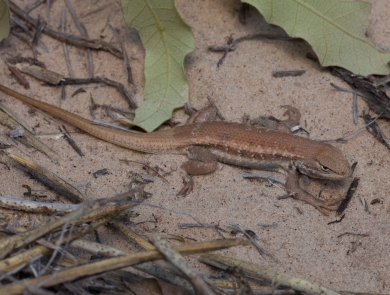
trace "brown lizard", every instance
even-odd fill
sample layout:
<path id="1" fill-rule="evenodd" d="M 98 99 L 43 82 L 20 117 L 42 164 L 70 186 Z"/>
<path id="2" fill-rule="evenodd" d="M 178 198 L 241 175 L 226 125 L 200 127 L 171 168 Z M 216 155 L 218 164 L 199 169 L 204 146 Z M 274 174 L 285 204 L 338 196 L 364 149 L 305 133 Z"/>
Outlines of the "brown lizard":
<path id="1" fill-rule="evenodd" d="M 133 150 L 148 153 L 183 153 L 188 155 L 190 160 L 183 165 L 184 170 L 191 175 L 198 175 L 210 173 L 216 169 L 217 161 L 237 166 L 256 169 L 283 172 L 287 174 L 285 188 L 294 198 L 312 205 L 324 214 L 336 209 L 335 201 L 327 201 L 314 197 L 299 186 L 298 172 L 310 177 L 331 180 L 340 180 L 351 176 L 351 168 L 342 151 L 332 145 L 274 130 L 242 124 L 217 121 L 211 122 L 194 123 L 173 128 L 161 130 L 151 133 L 137 133 L 119 130 L 94 124 L 88 120 L 57 107 L 31 98 L 0 85 L 1 91 L 50 114 L 56 116 L 90 134 L 105 141 Z"/>

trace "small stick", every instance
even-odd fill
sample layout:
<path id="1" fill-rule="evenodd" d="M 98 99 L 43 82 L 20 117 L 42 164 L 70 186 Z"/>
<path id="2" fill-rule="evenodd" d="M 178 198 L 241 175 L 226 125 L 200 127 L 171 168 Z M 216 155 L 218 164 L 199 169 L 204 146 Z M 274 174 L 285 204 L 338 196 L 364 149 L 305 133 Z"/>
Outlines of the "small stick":
<path id="1" fill-rule="evenodd" d="M 198 272 L 193 269 L 189 263 L 184 258 L 168 241 L 163 239 L 157 234 L 149 234 L 148 237 L 152 242 L 156 248 L 160 253 L 164 255 L 165 259 L 171 263 L 175 268 L 179 270 L 182 275 L 190 282 L 196 294 L 204 294 L 217 295 L 206 282 Z"/>
<path id="2" fill-rule="evenodd" d="M 131 108 L 135 109 L 138 107 L 135 101 L 134 100 L 134 95 L 126 90 L 125 86 L 124 85 L 120 83 L 107 78 L 94 77 L 96 78 L 79 79 L 63 78 L 61 82 L 65 85 L 78 85 L 82 84 L 99 83 L 103 83 L 107 85 L 115 87 L 124 97 L 127 102 Z"/>
<path id="3" fill-rule="evenodd" d="M 352 174 L 353 174 L 358 164 L 358 163 L 356 160 L 351 166 Z"/>
<path id="4" fill-rule="evenodd" d="M 346 92 L 354 93 L 356 91 L 354 90 L 348 89 L 337 85 L 333 83 L 330 83 L 331 86 L 338 90 Z M 358 91 L 357 94 L 360 96 L 368 98 L 368 97 Z"/>
<path id="5" fill-rule="evenodd" d="M 120 257 L 108 258 L 103 260 L 90 262 L 90 263 L 79 266 L 75 266 L 71 268 L 57 271 L 52 274 L 47 275 L 33 279 L 29 279 L 4 286 L 1 286 L 0 293 L 7 294 L 21 294 L 28 288 L 25 286 L 34 286 L 39 285 L 47 288 L 59 284 L 77 280 L 77 279 L 101 274 L 110 271 L 123 268 L 130 266 L 135 265 L 148 261 L 163 259 L 165 257 L 156 250 L 149 250 L 133 254 L 128 254 Z M 200 252 L 213 251 L 220 250 L 235 246 L 244 245 L 248 245 L 244 240 L 217 240 L 216 241 L 187 244 L 174 247 L 175 250 L 181 252 L 182 255 L 187 255 L 196 254 Z"/>
<path id="6" fill-rule="evenodd" d="M 76 209 L 82 205 L 80 204 L 71 204 L 57 203 L 39 202 L 33 201 L 17 198 L 13 198 L 5 196 L 0 196 L 0 207 L 8 209 L 21 210 L 25 212 L 29 212 L 47 214 L 51 214 L 60 212 L 64 213 L 65 212 L 70 212 Z"/>
<path id="7" fill-rule="evenodd" d="M 29 39 L 25 36 L 21 34 L 16 32 L 13 30 L 12 30 L 9 32 L 13 35 L 26 43 L 27 43 L 28 46 L 30 46 L 33 53 L 33 56 L 36 57 L 37 55 L 37 53 L 33 45 Z"/>
<path id="8" fill-rule="evenodd" d="M 144 262 L 144 263 L 132 266 L 132 267 L 136 269 L 144 272 L 155 277 L 163 280 L 180 287 L 190 290 L 192 290 L 191 285 L 187 281 L 180 277 L 157 266 L 149 262 Z M 106 257 L 127 255 L 127 253 L 122 251 L 100 243 L 93 242 L 83 239 L 78 239 L 73 241 L 70 245 L 77 248 L 85 251 L 93 255 Z"/>
<path id="9" fill-rule="evenodd" d="M 242 229 L 239 225 L 233 225 L 233 224 L 228 227 L 243 234 L 249 239 L 259 252 L 261 254 L 267 255 L 269 257 L 277 263 L 279 263 L 279 260 L 274 256 L 270 253 L 262 248 L 253 238 L 252 236 L 248 234 L 246 230 Z"/>
<path id="10" fill-rule="evenodd" d="M 337 236 L 339 238 L 346 235 L 359 236 L 363 237 L 367 237 L 370 235 L 368 234 L 355 233 L 351 232 L 347 232 L 343 233 Z"/>
<path id="11" fill-rule="evenodd" d="M 225 238 L 221 232 L 226 232 L 224 233 L 228 232 L 221 227 L 222 226 L 217 225 L 213 225 L 202 223 L 201 224 L 197 223 L 179 223 L 178 225 L 180 229 L 195 228 L 195 227 L 200 228 L 198 227 L 204 228 L 208 228 L 213 229 L 223 238 Z"/>
<path id="12" fill-rule="evenodd" d="M 374 81 L 373 84 L 375 87 L 387 84 L 389 81 L 390 83 L 390 75 L 388 75 L 384 77 Z"/>
<path id="13" fill-rule="evenodd" d="M 134 111 L 130 110 L 125 110 L 120 108 L 114 107 L 110 105 L 102 104 L 95 104 L 95 107 L 98 108 L 103 108 L 103 110 L 106 110 L 108 115 L 110 115 L 111 112 L 115 112 L 120 114 L 121 115 L 125 117 L 131 117 L 133 118 L 135 114 Z"/>
<path id="14" fill-rule="evenodd" d="M 5 273 L 0 276 L 0 281 L 2 281 L 6 278 L 8 278 L 12 275 L 15 274 L 27 266 L 30 265 L 39 259 L 41 259 L 43 255 L 41 254 L 40 254 L 36 256 L 31 258 L 30 260 L 25 262 L 9 271 Z"/>
<path id="15" fill-rule="evenodd" d="M 369 213 L 370 215 L 371 213 L 369 210 L 368 204 L 366 200 L 366 199 L 361 196 L 360 195 L 360 199 L 365 211 Z"/>
<path id="16" fill-rule="evenodd" d="M 67 182 L 56 174 L 55 174 L 43 167 L 15 153 L 10 151 L 6 151 L 6 153 L 10 158 L 18 163 L 27 169 L 30 174 L 37 180 L 48 186 L 57 192 L 61 195 L 69 199 L 72 203 L 86 202 L 91 199 L 76 188 Z"/>
<path id="17" fill-rule="evenodd" d="M 329 225 L 337 223 L 341 223 L 341 221 L 345 218 L 345 214 L 343 214 L 340 218 L 333 221 L 327 223 L 327 225 Z"/>
<path id="18" fill-rule="evenodd" d="M 72 94 L 71 96 L 72 98 L 78 94 L 80 93 L 84 93 L 87 91 L 85 89 L 81 87 L 81 88 L 76 89 Z"/>
<path id="19" fill-rule="evenodd" d="M 353 92 L 353 119 L 355 124 L 359 123 L 358 122 L 358 114 L 357 97 L 357 91 L 356 88 Z"/>
<path id="20" fill-rule="evenodd" d="M 128 129 L 129 128 L 119 126 L 115 124 L 100 120 L 95 120 L 97 119 L 91 121 L 92 125 L 93 124 L 109 127 L 116 129 L 125 130 L 123 131 L 132 132 L 136 132 Z"/>
<path id="21" fill-rule="evenodd" d="M 136 109 L 138 108 L 137 104 L 134 99 L 134 96 L 132 92 L 128 92 L 124 85 L 120 83 L 104 77 L 102 82 L 108 85 L 113 86 L 122 94 L 128 103 L 131 108 Z"/>
<path id="22" fill-rule="evenodd" d="M 242 173 L 243 178 L 258 178 L 265 179 L 271 181 L 280 183 L 283 185 L 287 184 L 286 183 L 286 180 L 281 178 L 276 177 L 268 175 L 253 173 L 244 172 L 243 175 Z"/>
<path id="23" fill-rule="evenodd" d="M 69 143 L 70 146 L 82 157 L 84 156 L 83 152 L 81 150 L 77 145 L 70 135 L 65 126 L 63 124 L 60 129 L 60 130 L 64 135 L 65 140 Z"/>
<path id="24" fill-rule="evenodd" d="M 21 20 L 13 15 L 11 15 L 11 21 L 13 25 L 17 25 L 18 26 L 28 35 L 32 38 L 34 37 L 34 32 L 31 31 L 28 26 L 24 24 Z"/>
<path id="25" fill-rule="evenodd" d="M 24 75 L 15 67 L 7 63 L 8 68 L 13 75 L 14 75 L 16 79 L 25 89 L 29 89 L 30 87 L 29 83 Z"/>
<path id="26" fill-rule="evenodd" d="M 382 131 L 377 123 L 373 121 L 371 116 L 367 114 L 365 114 L 364 116 L 363 114 L 363 119 L 367 125 L 365 125 L 365 126 L 370 134 L 371 133 L 379 142 L 383 143 L 386 147 L 390 149 L 390 141 Z M 371 121 L 371 124 L 367 124 L 367 123 Z"/>
<path id="27" fill-rule="evenodd" d="M 358 91 L 364 94 L 363 98 L 366 100 L 370 108 L 375 112 L 379 114 L 380 112 L 385 118 L 390 118 L 390 103 L 387 95 L 380 89 L 376 87 L 368 80 L 358 76 L 347 70 L 340 68 L 334 67 L 332 73 L 333 75 L 338 76 L 354 88 L 358 89 Z"/>
<path id="28" fill-rule="evenodd" d="M 78 20 L 76 12 L 74 10 L 71 5 L 69 0 L 64 0 L 69 11 L 77 28 L 79 32 L 82 37 L 88 37 L 88 34 L 86 29 L 84 25 Z M 92 78 L 93 76 L 94 69 L 92 55 L 90 48 L 87 48 L 88 57 L 89 63 L 89 77 Z"/>
<path id="29" fill-rule="evenodd" d="M 272 74 L 272 76 L 278 78 L 282 77 L 295 76 L 300 76 L 302 75 L 307 71 L 303 70 L 285 70 L 283 71 L 274 71 Z"/>
<path id="30" fill-rule="evenodd" d="M 68 69 L 70 77 L 73 78 L 75 78 L 75 74 L 74 74 L 70 59 L 69 54 L 69 53 L 66 42 L 62 42 L 64 54 Z M 64 9 L 62 10 L 61 25 L 61 32 L 64 33 L 65 33 L 66 14 L 66 10 Z"/>
<path id="31" fill-rule="evenodd" d="M 246 25 L 246 15 L 249 10 L 250 6 L 249 4 L 245 3 L 241 3 L 240 10 L 239 8 L 238 14 L 238 18 L 240 22 L 244 25 Z"/>
<path id="32" fill-rule="evenodd" d="M 12 23 L 18 26 L 28 35 L 33 39 L 34 37 L 34 32 L 30 30 L 30 28 L 26 25 L 18 18 L 13 15 L 11 15 L 11 19 Z M 39 40 L 39 45 L 47 52 L 49 52 L 48 48 L 46 46 L 43 42 Z M 26 41 L 32 48 L 33 46 L 34 57 L 36 57 L 36 51 L 31 41 L 30 40 L 26 39 L 27 41 Z M 13 30 L 10 32 L 16 33 L 14 35 L 18 34 Z M 18 35 L 21 36 L 20 34 Z M 23 37 L 19 37 L 21 38 Z"/>
<path id="33" fill-rule="evenodd" d="M 35 45 L 37 44 L 41 35 L 41 34 L 43 31 L 46 25 L 47 24 L 43 21 L 44 22 L 40 22 L 38 19 L 36 30 L 34 37 L 32 41 L 32 44 Z"/>
<path id="34" fill-rule="evenodd" d="M 111 5 L 112 5 L 112 3 L 108 3 L 108 4 L 102 6 L 88 12 L 80 16 L 82 18 L 84 18 L 88 16 L 99 12 L 105 9 Z"/>
<path id="35" fill-rule="evenodd" d="M 264 34 L 252 34 L 254 35 L 249 35 L 238 38 L 230 42 L 226 48 L 222 57 L 217 63 L 217 67 L 221 66 L 228 53 L 231 49 L 233 47 L 237 44 L 244 41 L 248 40 L 259 39 L 269 39 L 276 40 L 291 41 L 302 40 L 299 38 L 286 37 L 280 36 L 276 36 Z"/>
<path id="36" fill-rule="evenodd" d="M 33 10 L 46 1 L 47 0 L 37 0 L 25 6 L 24 11 L 27 13 L 31 12 Z"/>
<path id="37" fill-rule="evenodd" d="M 31 76 L 32 76 L 37 79 L 45 82 L 52 85 L 58 85 L 64 80 L 64 76 L 62 75 L 42 67 L 35 65 L 31 65 L 23 63 L 20 63 L 15 65 L 20 71 Z"/>
<path id="38" fill-rule="evenodd" d="M 63 34 L 59 32 L 55 31 L 55 30 L 48 26 L 44 26 L 43 32 L 51 37 L 63 42 L 77 46 L 91 48 L 91 49 L 102 50 L 109 52 L 114 55 L 120 58 L 123 58 L 123 56 L 119 49 L 112 45 L 100 40 L 93 40 L 84 38 L 76 35 L 68 34 Z M 9 6 L 12 12 L 20 18 L 22 19 L 32 26 L 36 28 L 39 26 L 38 21 L 31 17 L 21 9 L 13 2 L 9 2 Z"/>
<path id="39" fill-rule="evenodd" d="M 95 179 L 97 179 L 99 177 L 111 174 L 107 168 L 103 168 L 103 169 L 98 170 L 92 173 Z"/>
<path id="40" fill-rule="evenodd" d="M 211 45 L 207 47 L 208 49 L 209 50 L 213 52 L 224 52 L 226 48 L 227 47 L 230 45 Z M 230 48 L 229 47 L 229 51 L 235 51 L 236 48 L 234 47 Z"/>
<path id="41" fill-rule="evenodd" d="M 46 10 L 46 16 L 48 21 L 50 21 L 50 0 L 46 0 L 46 5 L 47 3 Z"/>
<path id="42" fill-rule="evenodd" d="M 14 65 L 18 63 L 22 63 L 25 62 L 29 64 L 30 65 L 35 65 L 39 66 L 43 68 L 46 68 L 45 64 L 42 62 L 41 62 L 35 58 L 31 57 L 23 57 L 19 55 L 18 55 L 14 57 L 10 57 L 6 60 L 10 63 Z"/>
<path id="43" fill-rule="evenodd" d="M 23 136 L 25 140 L 28 144 L 33 146 L 40 151 L 48 156 L 52 161 L 56 162 L 61 165 L 65 165 L 64 160 L 60 157 L 51 149 L 37 138 L 34 133 L 30 132 L 31 128 L 25 124 L 14 114 L 8 110 L 5 109 L 3 105 L 0 104 L 0 109 L 5 111 L 7 113 L 0 112 L 0 121 L 5 125 L 14 130 L 18 125 L 22 125 L 25 129 Z"/>
<path id="44" fill-rule="evenodd" d="M 237 267 L 243 270 L 244 274 L 252 278 L 267 282 L 274 286 L 276 285 L 295 290 L 299 294 L 306 294 L 339 295 L 341 294 L 311 282 L 286 274 L 278 272 L 274 269 L 267 268 L 263 266 L 224 256 L 213 254 L 203 254 L 198 259 L 199 261 L 226 271 L 229 268 Z M 275 290 L 269 293 L 274 295 Z"/>
<path id="45" fill-rule="evenodd" d="M 5 238 L 0 241 L 0 258 L 2 259 L 8 255 L 12 251 L 18 248 L 25 246 L 55 229 L 64 225 L 67 221 L 80 218 L 89 214 L 99 209 L 110 201 L 108 200 L 98 200 L 87 202 L 85 203 L 74 211 L 65 215 L 59 219 L 54 220 L 54 221 L 47 224 L 43 227 L 39 227 L 26 232 Z"/>
<path id="46" fill-rule="evenodd" d="M 61 87 L 61 99 L 63 102 L 66 98 L 66 92 L 65 85 L 62 84 L 62 80 L 60 83 Z"/>
<path id="47" fill-rule="evenodd" d="M 338 207 L 336 211 L 336 213 L 340 215 L 340 214 L 344 212 L 348 206 L 351 200 L 357 189 L 359 182 L 359 178 L 354 178 L 349 188 L 345 198 L 342 201 Z"/>
<path id="48" fill-rule="evenodd" d="M 154 172 L 155 172 L 157 176 L 161 178 L 162 180 L 168 184 L 169 184 L 168 180 L 163 176 L 154 168 L 147 164 L 147 163 L 134 160 L 124 159 L 120 159 L 120 161 L 125 162 L 130 162 L 146 166 L 147 167 Z"/>
<path id="49" fill-rule="evenodd" d="M 108 25 L 108 26 L 120 44 L 124 58 L 124 62 L 127 73 L 127 79 L 129 84 L 132 85 L 134 84 L 132 73 L 132 71 L 128 55 L 123 41 L 120 37 L 116 30 L 109 24 Z"/>
<path id="50" fill-rule="evenodd" d="M 76 14 L 69 1 L 70 0 L 64 0 L 67 7 L 71 15 L 76 26 L 78 30 L 82 36 L 84 35 L 85 37 L 85 32 L 83 26 L 82 28 L 81 24 L 78 19 Z"/>
<path id="51" fill-rule="evenodd" d="M 90 48 L 87 49 L 87 50 L 89 65 L 89 76 L 91 79 L 94 75 L 94 66 L 92 52 Z M 89 37 L 88 33 L 86 29 L 86 28 L 82 22 L 81 25 L 84 29 L 83 29 L 85 33 L 86 37 Z"/>
<path id="52" fill-rule="evenodd" d="M 363 97 L 365 97 L 364 94 L 360 93 L 356 88 L 352 90 L 350 89 L 344 88 L 334 84 L 335 83 L 330 83 L 331 86 L 340 91 L 348 92 L 353 93 L 353 115 L 354 123 L 357 124 L 358 122 L 358 114 L 357 99 L 357 95 L 359 95 Z"/>
<path id="53" fill-rule="evenodd" d="M 368 127 L 369 126 L 373 124 L 375 124 L 373 123 L 383 115 L 381 114 L 379 114 L 379 115 L 372 120 L 372 121 L 357 129 L 351 132 L 346 134 L 341 137 L 336 139 L 324 140 L 319 140 L 319 142 L 345 142 L 347 138 L 352 136 L 361 130 Z"/>

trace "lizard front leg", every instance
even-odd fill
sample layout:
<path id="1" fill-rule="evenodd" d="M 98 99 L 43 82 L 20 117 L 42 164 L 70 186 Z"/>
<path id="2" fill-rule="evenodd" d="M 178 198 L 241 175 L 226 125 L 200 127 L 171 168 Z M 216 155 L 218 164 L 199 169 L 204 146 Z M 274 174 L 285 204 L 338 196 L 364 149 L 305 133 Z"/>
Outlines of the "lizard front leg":
<path id="1" fill-rule="evenodd" d="M 340 199 L 328 201 L 323 200 L 315 197 L 300 187 L 298 173 L 295 169 L 291 169 L 287 175 L 285 187 L 287 192 L 292 195 L 293 198 L 298 200 L 303 201 L 311 205 L 321 212 L 321 213 L 325 215 L 329 215 L 329 211 L 335 211 L 337 208 L 336 202 L 337 204 L 340 200 Z"/>

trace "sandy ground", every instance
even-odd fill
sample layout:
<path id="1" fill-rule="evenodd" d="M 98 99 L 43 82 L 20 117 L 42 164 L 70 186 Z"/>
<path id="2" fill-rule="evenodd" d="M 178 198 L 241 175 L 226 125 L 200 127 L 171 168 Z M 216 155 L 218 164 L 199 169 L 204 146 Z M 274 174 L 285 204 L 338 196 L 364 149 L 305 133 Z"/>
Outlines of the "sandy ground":
<path id="1" fill-rule="evenodd" d="M 362 130 L 354 135 L 346 144 L 337 144 L 344 152 L 350 162 L 359 162 L 354 175 L 360 178 L 360 184 L 342 222 L 327 224 L 339 218 L 334 214 L 324 216 L 310 206 L 291 199 L 276 200 L 285 193 L 283 186 L 272 186 L 266 181 L 250 181 L 242 178 L 242 169 L 219 164 L 217 171 L 211 175 L 195 177 L 195 190 L 185 198 L 175 196 L 182 185 L 183 172 L 179 169 L 185 158 L 181 156 L 163 155 L 147 155 L 123 149 L 81 133 L 73 133 L 73 137 L 86 156 L 81 158 L 62 140 L 44 140 L 67 162 L 65 166 L 56 165 L 39 152 L 29 149 L 30 158 L 72 183 L 88 182 L 85 192 L 95 198 L 102 198 L 126 191 L 134 172 L 146 174 L 140 165 L 120 162 L 124 158 L 146 162 L 167 172 L 168 184 L 158 178 L 145 189 L 153 195 L 147 202 L 189 213 L 202 222 L 226 227 L 233 223 L 257 233 L 263 240 L 260 244 L 280 260 L 278 264 L 258 253 L 254 247 L 237 247 L 222 254 L 264 265 L 317 283 L 335 290 L 345 290 L 359 292 L 390 293 L 389 200 L 390 182 L 388 150 L 380 144 L 366 131 Z M 240 123 L 244 114 L 254 117 L 261 115 L 283 116 L 281 105 L 292 105 L 301 110 L 303 127 L 309 131 L 311 139 L 333 139 L 361 127 L 363 122 L 354 125 L 352 118 L 352 95 L 333 90 L 329 83 L 347 87 L 342 81 L 305 56 L 312 49 L 304 42 L 288 42 L 265 40 L 250 41 L 239 44 L 237 50 L 230 53 L 220 69 L 215 66 L 221 54 L 209 52 L 206 46 L 225 43 L 230 34 L 235 37 L 256 33 L 280 34 L 281 30 L 267 24 L 255 10 L 251 9 L 245 26 L 238 21 L 237 14 L 241 2 L 234 0 L 181 1 L 176 1 L 180 14 L 192 27 L 197 49 L 187 57 L 186 67 L 190 88 L 190 103 L 199 108 L 207 104 L 207 96 L 211 97 L 227 120 Z M 111 32 L 106 26 L 106 21 L 119 30 L 131 59 L 135 81 L 137 102 L 141 105 L 143 78 L 142 66 L 144 53 L 134 30 L 126 29 L 118 3 L 110 1 L 72 1 L 80 16 L 96 8 L 111 3 L 107 8 L 95 14 L 81 18 L 93 38 L 101 37 L 108 41 L 116 41 Z M 126 108 L 126 104 L 114 90 L 106 88 L 86 88 L 87 92 L 71 98 L 70 94 L 78 87 L 67 87 L 67 100 L 60 102 L 61 89 L 42 86 L 32 78 L 28 78 L 31 83 L 31 91 L 26 91 L 17 84 L 4 64 L 0 62 L 0 82 L 21 92 L 62 107 L 89 119 L 90 93 L 96 102 Z M 201 228 L 183 230 L 178 228 L 178 223 L 194 222 L 187 216 L 143 206 L 134 222 L 150 221 L 137 226 L 143 230 L 177 234 L 199 241 L 221 237 L 213 230 Z M 0 195 L 22 197 L 25 190 L 22 185 L 27 184 L 37 193 L 48 195 L 48 201 L 62 199 L 29 177 L 4 155 L 0 155 L 0 161 L 10 166 L 0 165 Z M 370 0 L 373 6 L 368 36 L 374 41 L 390 48 L 390 3 L 385 0 Z M 58 132 L 59 123 L 39 113 L 29 114 L 28 107 L 1 93 L 0 101 L 24 118 L 39 133 Z M 96 76 L 104 76 L 126 84 L 126 75 L 121 61 L 106 52 L 93 52 Z M 37 49 L 42 53 L 38 58 L 50 69 L 68 76 L 61 43 L 43 35 L 42 40 L 50 50 Z M 339 197 L 346 193 L 349 181 L 340 183 L 314 182 L 307 189 L 317 195 L 321 190 L 324 197 Z M 19 40 L 12 36 L 0 45 L 0 54 L 31 56 L 31 49 Z M 70 46 L 71 61 L 77 77 L 88 77 L 88 70 L 85 50 Z M 101 241 L 127 251 L 134 251 L 134 246 L 110 229 L 100 232 Z M 63 1 L 53 1 L 49 25 L 58 29 L 60 25 L 60 13 L 65 7 Z M 306 70 L 305 75 L 298 77 L 274 78 L 271 73 L 277 70 Z M 22 212 L 14 212 L 15 219 L 24 227 L 43 216 L 30 214 L 27 218 Z M 365 198 L 368 202 L 379 197 L 383 203 L 369 206 L 370 213 L 364 211 L 360 198 Z M 111 174 L 96 179 L 91 173 L 106 167 Z M 46 18 L 46 8 L 42 7 L 32 11 L 32 16 Z M 68 13 L 67 32 L 78 33 Z M 213 271 L 192 259 L 198 269 L 205 274 Z M 368 112 L 367 104 L 359 98 L 359 113 Z M 177 111 L 174 118 L 185 120 L 184 111 Z M 350 235 L 337 236 L 346 232 L 368 236 Z M 15 1 L 23 7 L 30 1 Z M 388 123 L 384 122 L 384 131 L 389 132 Z M 7 129 L 0 125 L 0 132 L 6 133 Z M 262 224 L 276 224 L 265 229 Z M 101 119 L 108 119 L 102 112 Z M 67 124 L 69 130 L 76 130 Z"/>

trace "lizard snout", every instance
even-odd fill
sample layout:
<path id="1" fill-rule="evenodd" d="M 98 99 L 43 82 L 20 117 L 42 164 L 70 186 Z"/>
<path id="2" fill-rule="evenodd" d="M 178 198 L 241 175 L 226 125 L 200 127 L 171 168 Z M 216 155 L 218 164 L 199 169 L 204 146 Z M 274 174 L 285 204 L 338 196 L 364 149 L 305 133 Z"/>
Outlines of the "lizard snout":
<path id="1" fill-rule="evenodd" d="M 324 178 L 331 179 L 343 179 L 347 178 L 351 176 L 352 172 L 351 166 L 345 156 L 340 149 L 331 145 L 327 144 L 322 146 L 318 152 L 314 157 Z"/>

